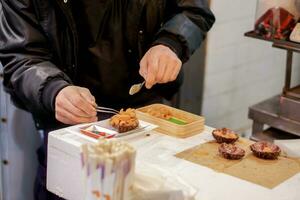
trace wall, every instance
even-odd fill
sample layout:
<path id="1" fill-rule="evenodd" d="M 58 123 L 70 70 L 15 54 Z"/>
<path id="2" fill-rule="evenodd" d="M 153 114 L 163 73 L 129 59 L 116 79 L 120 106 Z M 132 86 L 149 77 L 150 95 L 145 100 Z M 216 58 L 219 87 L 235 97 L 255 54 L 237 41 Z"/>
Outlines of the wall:
<path id="1" fill-rule="evenodd" d="M 216 127 L 229 127 L 238 130 L 245 130 L 251 127 L 251 121 L 247 118 L 249 106 L 280 93 L 283 87 L 285 70 L 285 51 L 277 49 L 271 47 L 271 43 L 244 37 L 244 33 L 252 29 L 255 18 L 256 1 L 252 0 L 211 0 L 211 8 L 216 16 L 217 20 L 216 24 L 210 32 L 207 39 L 207 49 L 205 74 L 204 93 L 202 113 L 207 118 L 207 124 Z M 299 74 L 299 68 L 297 65 L 299 57 L 294 58 L 296 63 L 294 74 Z M 299 82 L 299 76 L 294 76 L 294 82 Z"/>
<path id="2" fill-rule="evenodd" d="M 204 64 L 205 54 L 205 44 L 202 44 L 201 48 L 196 51 L 191 57 L 189 61 L 183 66 L 184 72 L 184 81 L 180 91 L 179 106 L 179 108 L 196 114 L 200 114 L 201 112 L 201 108 L 203 96 L 204 73 L 205 67 L 204 68 L 205 62 Z"/>
<path id="3" fill-rule="evenodd" d="M 0 163 L 0 200 L 3 200 L 3 187 L 2 184 L 3 186 L 2 179 L 3 181 L 2 176 L 2 166 Z M 2 158 L 1 154 L 1 150 L 0 153 L 0 161 L 2 160 L 1 157 Z"/>
<path id="4" fill-rule="evenodd" d="M 0 119 L 7 119 L 4 121 L 0 120 L 0 152 L 1 158 L 0 162 L 2 175 L 0 176 L 3 188 L 3 200 L 33 200 L 33 188 L 37 167 L 37 158 L 36 151 L 40 144 L 40 136 L 36 130 L 32 118 L 30 114 L 13 106 L 8 95 L 3 90 L 2 80 L 0 75 Z M 0 64 L 0 74 L 1 76 L 2 67 Z M 5 165 L 3 161 L 7 161 Z"/>

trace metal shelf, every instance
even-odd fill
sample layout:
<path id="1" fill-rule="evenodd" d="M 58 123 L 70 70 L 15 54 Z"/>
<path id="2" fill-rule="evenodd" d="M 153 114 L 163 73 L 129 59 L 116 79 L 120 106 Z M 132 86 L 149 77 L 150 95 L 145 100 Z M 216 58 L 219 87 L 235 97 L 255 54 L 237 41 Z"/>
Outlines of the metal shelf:
<path id="1" fill-rule="evenodd" d="M 253 120 L 253 129 L 252 136 L 255 136 L 254 137 L 258 134 L 262 133 L 264 130 L 264 126 L 262 125 L 266 124 L 277 129 L 290 133 L 295 135 L 300 136 L 300 122 L 298 121 L 292 120 L 288 118 L 282 116 L 281 113 L 280 96 L 276 96 L 271 98 L 257 104 L 249 108 L 249 118 Z"/>
<path id="2" fill-rule="evenodd" d="M 281 134 L 287 132 L 300 137 L 300 96 L 300 86 L 294 87 L 296 88 L 291 88 L 291 78 L 292 70 L 293 52 L 300 53 L 300 44 L 292 41 L 272 39 L 268 39 L 255 33 L 254 31 L 251 31 L 244 34 L 248 37 L 265 41 L 271 42 L 273 47 L 285 50 L 287 51 L 286 64 L 285 82 L 282 94 L 259 103 L 249 108 L 249 118 L 253 120 L 252 138 L 259 138 L 259 136 L 265 135 L 264 128 L 265 124 L 282 131 Z"/>
<path id="3" fill-rule="evenodd" d="M 246 35 L 244 36 L 248 37 L 265 41 L 274 43 L 271 45 L 274 47 L 283 49 L 288 50 L 295 51 L 300 53 L 300 44 L 295 42 L 285 40 L 269 39 L 266 38 L 257 34 L 253 31 L 250 31 L 244 34 Z"/>
<path id="4" fill-rule="evenodd" d="M 255 135 L 256 136 L 251 136 L 251 138 L 250 139 L 254 141 L 265 141 L 274 142 L 274 140 L 285 140 L 296 139 L 300 139 L 300 136 L 297 136 L 293 134 L 291 134 L 275 128 L 268 128 L 262 132 Z"/>
<path id="5" fill-rule="evenodd" d="M 248 31 L 250 32 L 246 32 L 244 35 L 247 37 L 248 37 L 252 38 L 266 41 L 271 42 L 275 41 L 272 39 L 267 39 L 262 36 L 261 36 L 257 34 L 253 31 Z"/>

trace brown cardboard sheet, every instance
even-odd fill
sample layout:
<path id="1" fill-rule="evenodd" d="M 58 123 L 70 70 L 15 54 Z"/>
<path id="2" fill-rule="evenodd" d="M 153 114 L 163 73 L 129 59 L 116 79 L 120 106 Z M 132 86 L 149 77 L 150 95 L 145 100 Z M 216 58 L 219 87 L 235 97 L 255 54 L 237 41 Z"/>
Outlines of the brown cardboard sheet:
<path id="1" fill-rule="evenodd" d="M 247 152 L 244 158 L 240 160 L 228 160 L 220 156 L 218 152 L 218 148 L 219 144 L 214 141 L 208 142 L 176 154 L 176 157 L 204 166 L 208 167 L 214 170 L 251 182 L 262 186 L 271 189 L 275 187 L 300 172 L 300 159 L 290 158 L 281 156 L 276 160 L 265 160 L 257 158 L 253 156 L 249 147 L 253 142 L 244 138 L 240 138 L 236 143 L 236 145 L 242 148 Z"/>

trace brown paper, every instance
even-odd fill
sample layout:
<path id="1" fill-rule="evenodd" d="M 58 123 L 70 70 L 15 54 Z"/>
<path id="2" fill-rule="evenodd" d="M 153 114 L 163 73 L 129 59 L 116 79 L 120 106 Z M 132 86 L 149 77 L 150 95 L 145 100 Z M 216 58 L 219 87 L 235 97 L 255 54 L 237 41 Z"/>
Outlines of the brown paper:
<path id="1" fill-rule="evenodd" d="M 236 145 L 242 148 L 247 152 L 244 158 L 240 160 L 228 160 L 224 158 L 219 155 L 218 150 L 219 144 L 214 141 L 208 142 L 184 151 L 176 155 L 176 157 L 184 159 L 197 164 L 205 166 L 217 171 L 242 179 L 262 186 L 271 189 L 300 172 L 300 159 L 296 159 L 285 157 L 280 156 L 277 160 L 265 160 L 257 158 L 252 154 L 249 147 L 253 142 L 244 138 L 240 138 L 236 143 Z"/>

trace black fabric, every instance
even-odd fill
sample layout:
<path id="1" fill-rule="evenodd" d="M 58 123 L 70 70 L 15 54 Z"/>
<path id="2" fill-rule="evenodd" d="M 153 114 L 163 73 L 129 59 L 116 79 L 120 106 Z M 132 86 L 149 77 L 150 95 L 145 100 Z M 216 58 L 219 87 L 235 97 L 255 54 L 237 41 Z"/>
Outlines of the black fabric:
<path id="1" fill-rule="evenodd" d="M 55 120 L 54 109 L 54 99 L 59 90 L 69 84 L 73 84 L 88 87 L 97 98 L 98 104 L 117 108 L 141 104 L 160 95 L 172 96 L 178 89 L 180 85 L 180 80 L 164 85 L 157 85 L 151 90 L 144 90 L 134 97 L 128 96 L 129 85 L 143 81 L 138 72 L 140 59 L 153 44 L 166 44 L 180 56 L 183 62 L 198 48 L 215 19 L 208 7 L 207 0 L 191 0 L 177 1 L 155 0 L 139 1 L 101 0 L 97 1 L 87 0 L 87 15 L 75 16 L 76 1 L 69 1 L 65 3 L 61 0 L 0 0 L 0 60 L 4 68 L 4 85 L 6 90 L 11 96 L 16 105 L 31 112 L 40 127 L 51 127 L 59 123 Z M 53 81 L 61 82 L 56 85 Z M 82 7 L 78 6 L 79 12 Z M 50 98 L 45 98 L 48 94 Z"/>
<path id="2" fill-rule="evenodd" d="M 64 80 L 58 79 L 59 80 L 54 79 L 50 81 L 49 81 L 45 87 L 44 90 L 42 98 L 43 98 L 42 102 L 48 102 L 50 103 L 46 103 L 47 109 L 50 111 L 55 110 L 55 104 L 54 106 L 55 100 L 55 98 L 58 92 L 65 87 L 70 86 L 68 85 L 72 85 Z"/>
<path id="3" fill-rule="evenodd" d="M 160 44 L 164 45 L 168 47 L 175 52 L 178 57 L 182 59 L 183 57 L 182 53 L 183 51 L 183 47 L 179 40 L 175 36 L 167 34 L 163 35 L 162 35 L 151 45 L 154 46 Z"/>
<path id="4" fill-rule="evenodd" d="M 82 12 L 82 6 L 74 4 L 80 1 L 47 0 L 0 0 L 0 61 L 4 68 L 4 83 L 5 89 L 11 96 L 13 102 L 18 106 L 32 113 L 39 129 L 45 129 L 45 139 L 49 131 L 65 126 L 55 119 L 54 106 L 54 101 L 59 90 L 68 85 L 76 85 L 88 87 L 96 98 L 98 104 L 115 108 L 140 106 L 153 102 L 161 97 L 170 98 L 177 92 L 182 81 L 182 72 L 175 81 L 167 84 L 157 85 L 150 90 L 144 89 L 134 97 L 128 96 L 128 91 L 131 84 L 143 81 L 138 73 L 140 60 L 149 48 L 155 44 L 164 44 L 170 47 L 185 62 L 202 42 L 206 33 L 214 23 L 215 19 L 208 6 L 207 0 L 190 0 L 178 1 L 156 0 L 139 0 L 135 1 L 125 0 L 86 0 L 85 13 Z M 46 154 L 47 140 L 39 151 L 40 166 L 35 189 L 35 200 L 53 200 L 60 199 L 45 190 L 46 172 Z"/>
<path id="5" fill-rule="evenodd" d="M 81 56 L 79 60 L 78 75 L 75 80 L 75 84 L 89 88 L 97 100 L 97 104 L 118 108 L 131 106 L 142 103 L 157 96 L 153 90 L 144 90 L 140 93 L 134 96 L 130 96 L 128 91 L 131 85 L 143 81 L 142 77 L 138 74 L 139 68 L 139 61 L 136 56 L 132 55 L 132 49 L 129 44 L 126 36 L 123 32 L 128 32 L 125 27 L 127 22 L 125 17 L 127 11 L 128 3 L 126 0 L 118 4 L 119 0 L 107 1 L 99 3 L 99 0 L 83 0 L 73 3 L 74 17 L 79 35 L 79 53 Z"/>
<path id="6" fill-rule="evenodd" d="M 47 152 L 48 136 L 49 132 L 53 131 L 57 129 L 63 128 L 66 126 L 64 125 L 57 125 L 57 126 L 49 128 L 50 129 L 39 130 L 42 132 L 44 140 L 42 146 L 37 149 L 39 150 L 36 151 L 38 159 L 39 165 L 38 165 L 36 177 L 34 185 L 34 200 L 63 200 L 63 198 L 61 198 L 54 194 L 50 192 L 46 189 L 47 177 L 46 178 L 47 172 Z"/>
<path id="7" fill-rule="evenodd" d="M 79 54 L 81 55 L 79 60 L 78 75 L 75 81 L 75 84 L 89 88 L 97 100 L 97 104 L 112 107 L 119 109 L 123 107 L 131 107 L 156 98 L 157 95 L 161 95 L 166 98 L 170 99 L 172 95 L 176 93 L 182 81 L 180 79 L 166 86 L 155 87 L 151 90 L 143 90 L 139 93 L 133 96 L 129 95 L 128 91 L 131 85 L 144 81 L 138 72 L 139 70 L 139 61 L 136 54 L 137 49 L 129 45 L 129 41 L 124 33 L 130 31 L 126 29 L 128 24 L 127 19 L 123 16 L 126 16 L 128 6 L 128 2 L 116 3 L 120 0 L 110 1 L 104 3 L 98 0 L 81 0 L 73 3 L 72 8 L 79 36 Z M 169 47 L 181 57 L 181 43 L 172 35 L 161 36 L 151 45 L 163 44 Z M 159 91 L 166 88 L 167 94 Z M 137 23 L 136 21 L 131 23 Z"/>

